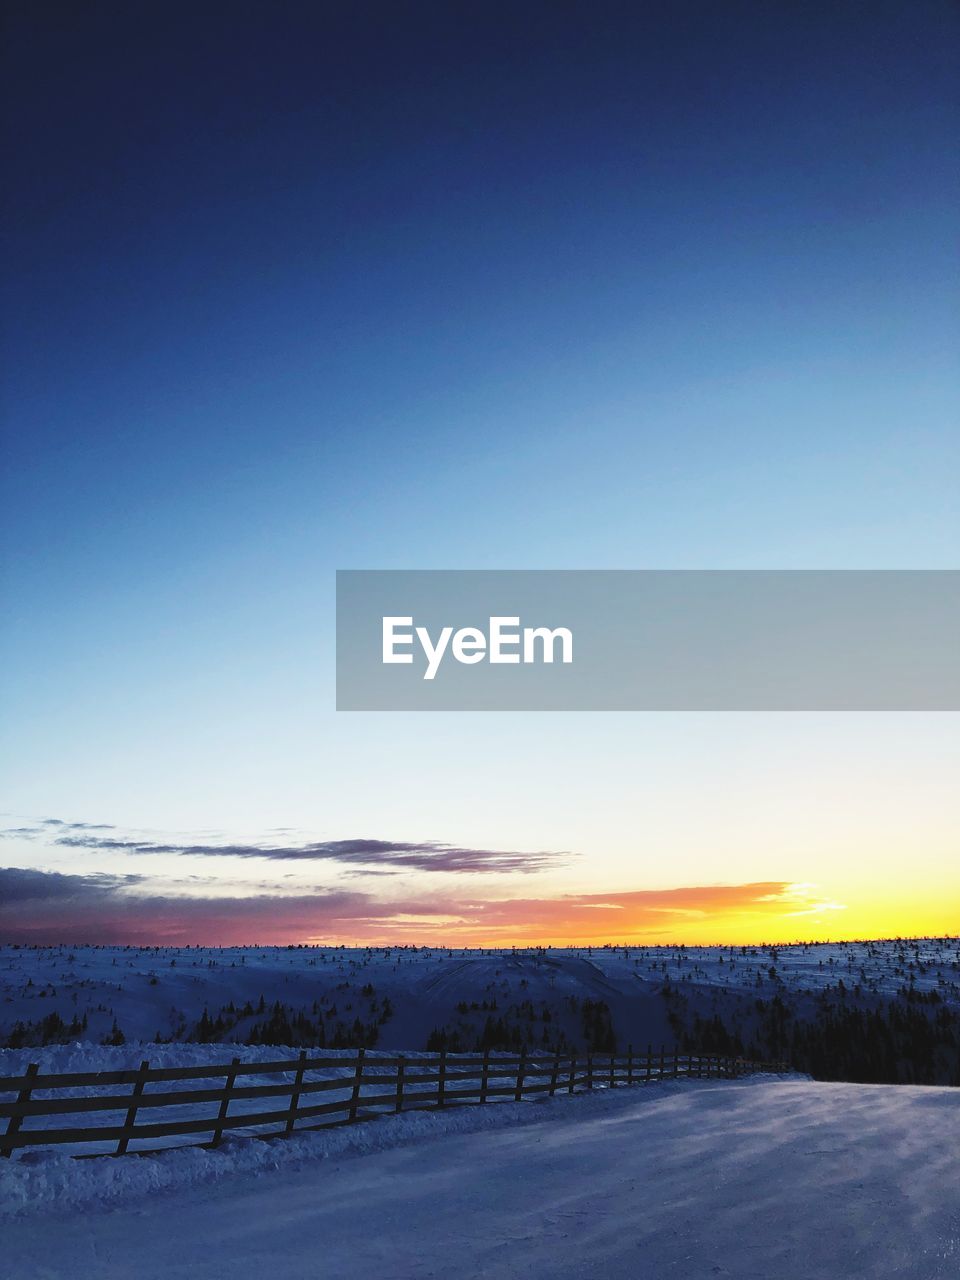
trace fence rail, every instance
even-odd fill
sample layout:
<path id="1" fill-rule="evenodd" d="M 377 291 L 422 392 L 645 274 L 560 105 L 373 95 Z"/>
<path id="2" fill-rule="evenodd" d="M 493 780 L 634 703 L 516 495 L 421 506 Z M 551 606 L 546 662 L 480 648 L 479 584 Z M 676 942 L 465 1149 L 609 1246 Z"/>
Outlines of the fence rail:
<path id="1" fill-rule="evenodd" d="M 302 1050 L 296 1059 L 245 1063 L 236 1058 L 224 1064 L 151 1068 L 148 1061 L 131 1070 L 45 1074 L 33 1063 L 22 1076 L 0 1077 L 0 1096 L 15 1095 L 12 1101 L 0 1101 L 0 1124 L 7 1119 L 6 1132 L 0 1135 L 0 1156 L 10 1156 L 16 1148 L 77 1143 L 98 1148 L 78 1155 L 141 1154 L 185 1143 L 155 1143 L 165 1138 L 206 1138 L 186 1145 L 217 1147 L 228 1130 L 251 1131 L 243 1136 L 271 1138 L 368 1119 L 396 1112 L 584 1091 L 679 1078 L 730 1079 L 757 1072 L 788 1070 L 783 1062 L 760 1063 L 725 1055 L 687 1053 L 648 1046 L 645 1053 L 568 1055 L 559 1054 L 469 1055 L 369 1055 L 361 1048 L 352 1056 L 331 1057 Z M 70 1127 L 44 1127 L 49 1117 L 98 1114 L 102 1120 Z M 149 1086 L 223 1080 L 219 1087 L 181 1087 L 149 1092 Z M 263 1083 L 237 1083 L 266 1076 L 278 1077 Z M 156 1121 L 137 1122 L 142 1112 L 159 1117 Z M 318 1095 L 338 1093 L 328 1100 L 316 1100 Z M 110 1114 L 123 1117 L 120 1123 L 111 1123 Z M 111 1090 L 98 1093 L 69 1092 L 79 1090 Z M 209 1104 L 210 1114 L 194 1114 Z"/>

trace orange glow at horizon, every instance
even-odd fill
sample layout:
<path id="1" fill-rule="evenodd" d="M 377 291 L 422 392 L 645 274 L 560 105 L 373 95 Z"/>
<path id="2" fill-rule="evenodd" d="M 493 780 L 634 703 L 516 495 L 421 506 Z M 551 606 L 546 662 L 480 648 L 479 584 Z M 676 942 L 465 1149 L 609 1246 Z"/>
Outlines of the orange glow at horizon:
<path id="1" fill-rule="evenodd" d="M 130 890 L 94 892 L 87 897 L 0 903 L 0 934 L 5 941 L 37 944 L 97 942 L 125 945 L 337 945 L 360 946 L 421 945 L 464 947 L 647 945 L 750 945 L 918 936 L 953 936 L 960 932 L 960 894 L 943 885 L 936 903 L 918 891 L 913 897 L 875 894 L 868 899 L 852 886 L 835 897 L 816 884 L 776 881 L 590 893 L 564 893 L 508 899 L 446 888 L 391 898 L 354 890 L 238 897 L 175 897 Z"/>
<path id="2" fill-rule="evenodd" d="M 642 891 L 475 904 L 456 919 L 423 916 L 366 920 L 340 932 L 300 940 L 360 946 L 409 944 L 465 947 L 648 945 L 734 945 L 779 944 L 922 936 L 955 936 L 960 930 L 960 902 L 875 903 L 850 905 L 816 894 L 817 886 L 774 882 L 767 884 Z"/>

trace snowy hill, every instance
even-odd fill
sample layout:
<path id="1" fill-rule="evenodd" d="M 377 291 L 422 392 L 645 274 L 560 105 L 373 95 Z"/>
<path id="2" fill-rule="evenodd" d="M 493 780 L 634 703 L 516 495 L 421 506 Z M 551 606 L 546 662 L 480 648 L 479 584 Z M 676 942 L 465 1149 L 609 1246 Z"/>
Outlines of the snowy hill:
<path id="1" fill-rule="evenodd" d="M 259 948 L 0 947 L 0 1043 L 16 1047 L 62 1041 L 263 1043 L 392 1049 L 560 1048 L 605 1050 L 678 1042 L 703 1051 L 740 1052 L 755 1058 L 785 1058 L 822 1077 L 960 1084 L 960 940 L 916 939 L 765 947 L 617 947 L 512 951 L 405 948 L 352 949 L 315 947 Z"/>
<path id="2" fill-rule="evenodd" d="M 454 1276 L 559 1280 L 710 1280 L 719 1277 L 791 1280 L 944 1280 L 960 1271 L 960 1198 L 957 1193 L 956 1153 L 960 1146 L 960 1096 L 948 1089 L 851 1085 L 759 1077 L 737 1082 L 670 1082 L 548 1101 L 404 1116 L 273 1143 L 230 1143 L 219 1151 L 181 1150 L 146 1159 L 75 1161 L 53 1152 L 1 1164 L 0 1191 L 9 1216 L 3 1223 L 4 1263 L 11 1280 L 161 1280 L 258 1280 L 265 1275 L 356 1280 L 374 1275 L 409 1280 Z"/>

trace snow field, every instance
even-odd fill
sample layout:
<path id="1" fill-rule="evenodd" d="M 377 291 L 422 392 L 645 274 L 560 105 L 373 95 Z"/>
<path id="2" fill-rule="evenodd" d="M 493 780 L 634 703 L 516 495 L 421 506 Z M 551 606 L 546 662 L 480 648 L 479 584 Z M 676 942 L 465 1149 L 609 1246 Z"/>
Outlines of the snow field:
<path id="1" fill-rule="evenodd" d="M 177 1151 L 142 1159 L 70 1161 L 54 1155 L 0 1170 L 5 1196 L 21 1183 L 19 1206 L 3 1224 L 5 1262 L 11 1280 L 251 1280 L 278 1273 L 289 1280 L 358 1280 L 375 1275 L 401 1280 L 456 1277 L 623 1280 L 772 1280 L 947 1280 L 960 1274 L 960 1203 L 955 1159 L 960 1146 L 960 1095 L 953 1089 L 814 1083 L 806 1080 L 757 1077 L 748 1080 L 672 1082 L 538 1103 L 405 1116 L 279 1142 L 227 1144 L 223 1151 Z"/>

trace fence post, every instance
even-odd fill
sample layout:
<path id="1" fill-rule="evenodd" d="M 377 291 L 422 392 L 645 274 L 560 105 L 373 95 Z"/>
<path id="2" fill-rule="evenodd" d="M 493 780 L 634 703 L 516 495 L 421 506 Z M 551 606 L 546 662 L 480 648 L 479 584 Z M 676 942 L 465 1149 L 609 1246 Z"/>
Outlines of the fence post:
<path id="1" fill-rule="evenodd" d="M 615 1088 L 615 1058 L 614 1054 L 610 1054 L 609 1075 L 609 1088 Z"/>
<path id="2" fill-rule="evenodd" d="M 395 1110 L 398 1114 L 402 1110 L 404 1082 L 405 1061 L 402 1055 L 398 1058 L 397 1079 L 397 1093 L 395 1106 Z"/>
<path id="3" fill-rule="evenodd" d="M 570 1067 L 568 1087 L 568 1094 L 573 1094 L 575 1088 L 576 1066 L 576 1055 L 572 1053 L 570 1061 Z"/>
<path id="4" fill-rule="evenodd" d="M 359 1047 L 357 1053 L 356 1070 L 350 1104 L 349 1115 L 350 1122 L 356 1120 L 360 1095 L 362 1079 L 362 1074 L 365 1051 L 365 1047 Z"/>
<path id="5" fill-rule="evenodd" d="M 588 1089 L 592 1091 L 594 1087 L 593 1064 L 593 1058 L 592 1053 L 588 1055 L 587 1061 L 588 1083 Z"/>
<path id="6" fill-rule="evenodd" d="M 447 1051 L 445 1047 L 440 1053 L 438 1077 L 438 1097 L 437 1106 L 441 1108 L 445 1106 L 445 1093 L 446 1059 Z"/>
<path id="7" fill-rule="evenodd" d="M 137 1077 L 134 1083 L 131 1098 L 131 1103 L 127 1111 L 123 1127 L 125 1131 L 123 1136 L 119 1139 L 116 1154 L 121 1155 L 126 1152 L 130 1137 L 130 1131 L 133 1129 L 138 1108 L 138 1100 L 143 1092 L 150 1063 L 146 1060 L 142 1060 Z"/>
<path id="8" fill-rule="evenodd" d="M 290 1111 L 286 1122 L 285 1133 L 289 1135 L 293 1130 L 301 1093 L 305 1068 L 304 1064 L 307 1058 L 307 1050 L 301 1049 L 299 1056 L 299 1062 L 291 1095 Z"/>
<path id="9" fill-rule="evenodd" d="M 38 1063 L 32 1063 L 27 1066 L 24 1076 L 24 1087 L 19 1091 L 16 1101 L 18 1105 L 29 1102 L 33 1086 L 32 1079 L 38 1074 L 39 1068 Z M 20 1129 L 22 1121 L 22 1116 L 16 1115 L 10 1117 L 5 1136 L 7 1140 L 13 1139 Z M 5 1146 L 2 1154 L 7 1157 L 11 1157 L 13 1144 Z"/>
<path id="10" fill-rule="evenodd" d="M 484 1051 L 481 1079 L 480 1098 L 480 1103 L 485 1103 L 487 1099 L 487 1095 L 489 1079 L 490 1048 L 487 1046 Z"/>
<path id="11" fill-rule="evenodd" d="M 664 1075 L 665 1071 L 665 1046 L 661 1043 L 659 1062 L 659 1072 L 661 1079 Z"/>
<path id="12" fill-rule="evenodd" d="M 227 1074 L 224 1094 L 221 1100 L 217 1118 L 217 1123 L 212 1141 L 212 1146 L 217 1147 L 222 1140 L 223 1124 L 226 1118 L 231 1094 L 235 1082 L 240 1061 L 240 1057 L 234 1057 L 231 1064 L 232 1070 Z"/>
<path id="13" fill-rule="evenodd" d="M 652 1077 L 653 1063 L 652 1046 L 649 1042 L 647 1046 L 646 1057 L 645 1078 L 648 1083 Z"/>
<path id="14" fill-rule="evenodd" d="M 628 1047 L 628 1056 L 627 1079 L 628 1086 L 633 1083 L 633 1047 L 631 1043 Z"/>
<path id="15" fill-rule="evenodd" d="M 525 1073 L 526 1057 L 526 1045 L 521 1050 L 518 1068 L 517 1080 L 515 1096 L 515 1101 L 518 1102 L 522 1100 L 522 1093 Z"/>
<path id="16" fill-rule="evenodd" d="M 551 1076 L 549 1095 L 551 1098 L 555 1095 L 557 1086 L 560 1064 L 560 1053 L 558 1048 L 555 1054 L 554 1063 Z"/>

